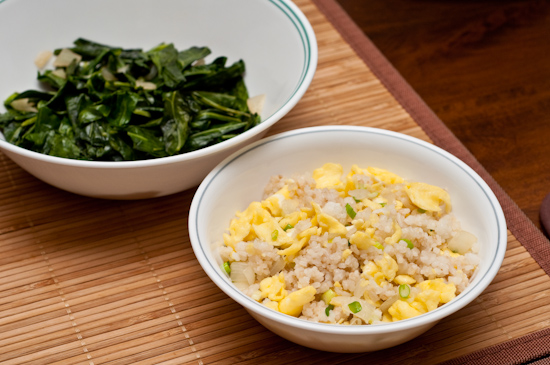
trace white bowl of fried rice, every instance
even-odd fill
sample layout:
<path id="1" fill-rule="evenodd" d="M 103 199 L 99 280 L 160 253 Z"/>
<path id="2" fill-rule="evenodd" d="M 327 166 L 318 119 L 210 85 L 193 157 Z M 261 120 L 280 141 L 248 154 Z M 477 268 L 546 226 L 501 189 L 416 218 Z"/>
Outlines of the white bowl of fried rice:
<path id="1" fill-rule="evenodd" d="M 189 212 L 189 235 L 196 257 L 207 274 L 221 290 L 240 304 L 259 322 L 273 332 L 300 345 L 331 352 L 368 352 L 395 346 L 419 336 L 444 318 L 455 313 L 478 297 L 492 281 L 501 266 L 507 243 L 506 221 L 498 201 L 484 180 L 462 161 L 436 146 L 409 136 L 381 129 L 349 126 L 322 126 L 295 130 L 266 138 L 244 148 L 228 157 L 209 174 L 198 188 Z"/>

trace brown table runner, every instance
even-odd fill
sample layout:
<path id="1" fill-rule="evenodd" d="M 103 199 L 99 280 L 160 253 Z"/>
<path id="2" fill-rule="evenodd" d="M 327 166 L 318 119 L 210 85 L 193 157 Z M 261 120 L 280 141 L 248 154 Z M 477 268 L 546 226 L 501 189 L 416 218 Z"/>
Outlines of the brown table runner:
<path id="1" fill-rule="evenodd" d="M 430 364 L 446 361 L 453 363 L 515 363 L 539 360 L 549 353 L 550 333 L 546 328 L 550 322 L 550 244 L 463 146 L 442 124 L 333 0 L 296 0 L 316 31 L 319 47 L 318 70 L 310 88 L 298 105 L 270 130 L 271 134 L 301 127 L 330 124 L 360 125 L 390 129 L 433 142 L 455 154 L 473 167 L 492 187 L 503 206 L 509 227 L 508 248 L 502 268 L 494 281 L 475 302 L 440 323 L 419 338 L 391 349 L 365 354 L 339 354 L 316 351 L 293 344 L 267 331 L 210 281 L 194 257 L 187 234 L 187 216 L 194 189 L 167 197 L 138 201 L 113 201 L 85 198 L 61 191 L 34 179 L 4 156 L 0 155 L 0 317 L 0 364 L 215 364 L 244 364 L 345 363 L 349 362 L 392 363 L 400 362 Z"/>

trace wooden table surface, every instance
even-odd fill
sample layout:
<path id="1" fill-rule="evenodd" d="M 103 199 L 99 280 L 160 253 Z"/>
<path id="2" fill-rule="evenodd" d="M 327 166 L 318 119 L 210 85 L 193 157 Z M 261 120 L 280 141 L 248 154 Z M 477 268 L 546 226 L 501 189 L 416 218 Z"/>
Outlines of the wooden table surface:
<path id="1" fill-rule="evenodd" d="M 536 226 L 542 229 L 539 217 L 541 202 L 550 190 L 550 0 L 512 1 L 482 1 L 384 0 L 337 0 L 343 8 L 428 105 L 473 154 L 533 222 Z"/>

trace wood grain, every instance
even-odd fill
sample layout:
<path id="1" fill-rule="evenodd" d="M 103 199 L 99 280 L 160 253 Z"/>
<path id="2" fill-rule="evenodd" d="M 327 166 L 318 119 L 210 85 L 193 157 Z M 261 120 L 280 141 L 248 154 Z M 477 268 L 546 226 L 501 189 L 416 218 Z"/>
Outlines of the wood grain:
<path id="1" fill-rule="evenodd" d="M 337 0 L 365 33 L 439 117 L 475 156 L 532 221 L 540 228 L 539 212 L 542 200 L 550 191 L 550 76 L 550 1 L 533 0 L 529 1 L 437 1 L 425 0 L 413 1 L 401 0 L 371 1 Z"/>

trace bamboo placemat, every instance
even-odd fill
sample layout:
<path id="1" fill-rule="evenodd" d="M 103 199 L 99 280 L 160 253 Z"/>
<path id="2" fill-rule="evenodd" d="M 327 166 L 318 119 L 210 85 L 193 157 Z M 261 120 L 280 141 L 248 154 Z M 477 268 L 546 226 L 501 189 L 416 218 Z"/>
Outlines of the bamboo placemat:
<path id="1" fill-rule="evenodd" d="M 319 52 L 318 70 L 310 88 L 298 105 L 282 120 L 271 129 L 272 134 L 300 127 L 333 124 L 372 126 L 402 132 L 446 147 L 469 163 L 487 178 L 501 200 L 509 223 L 508 249 L 502 268 L 492 284 L 475 302 L 440 323 L 419 338 L 391 349 L 367 354 L 344 354 L 326 353 L 295 345 L 271 333 L 260 325 L 210 281 L 194 257 L 187 234 L 187 216 L 194 189 L 167 197 L 138 201 L 112 201 L 87 198 L 64 192 L 37 181 L 0 153 L 0 364 L 249 364 L 342 363 L 360 360 L 375 363 L 438 363 L 446 360 L 477 363 L 512 345 L 519 351 L 532 344 L 531 361 L 548 349 L 541 340 L 550 322 L 550 278 L 542 268 L 548 269 L 547 251 L 540 251 L 540 244 L 548 244 L 531 227 L 515 206 L 467 152 L 432 114 L 365 38 L 361 38 L 332 0 L 295 0 L 312 24 L 318 38 Z"/>

